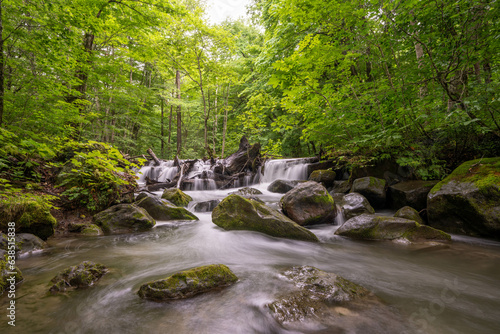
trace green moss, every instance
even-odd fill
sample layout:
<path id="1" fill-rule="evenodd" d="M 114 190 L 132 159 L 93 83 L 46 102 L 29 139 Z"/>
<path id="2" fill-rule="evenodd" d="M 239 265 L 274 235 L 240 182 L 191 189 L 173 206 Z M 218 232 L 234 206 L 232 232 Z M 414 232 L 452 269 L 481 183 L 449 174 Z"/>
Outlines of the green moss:
<path id="1" fill-rule="evenodd" d="M 71 288 L 76 289 L 89 287 L 99 280 L 102 276 L 108 272 L 107 268 L 103 265 L 89 261 L 85 261 L 77 265 L 69 267 L 62 271 L 50 281 L 53 283 L 49 291 L 54 293 L 59 292 L 63 292 Z"/>
<path id="2" fill-rule="evenodd" d="M 8 274 L 11 272 L 15 272 L 14 276 L 16 284 L 18 284 L 23 281 L 23 277 L 21 272 L 18 267 L 15 267 L 15 270 L 13 271 L 9 268 L 8 261 L 8 257 L 6 254 L 5 256 L 0 258 L 0 295 L 3 294 L 4 290 L 7 289 L 10 283 L 7 279 L 11 278 L 13 274 Z"/>
<path id="3" fill-rule="evenodd" d="M 167 200 L 178 206 L 185 207 L 192 201 L 192 198 L 188 195 L 183 192 L 179 189 L 175 188 L 170 188 L 172 189 L 167 189 L 163 192 L 162 197 L 162 198 Z"/>
<path id="4" fill-rule="evenodd" d="M 80 233 L 83 235 L 102 235 L 103 233 L 103 232 L 97 225 L 91 224 L 86 227 L 87 228 L 82 229 Z"/>

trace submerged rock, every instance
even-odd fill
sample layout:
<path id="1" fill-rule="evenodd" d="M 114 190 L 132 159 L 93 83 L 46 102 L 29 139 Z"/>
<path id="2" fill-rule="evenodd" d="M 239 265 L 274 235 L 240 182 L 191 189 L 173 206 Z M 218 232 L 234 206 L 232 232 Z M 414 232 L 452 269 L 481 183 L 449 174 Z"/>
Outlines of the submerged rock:
<path id="1" fill-rule="evenodd" d="M 424 210 L 427 206 L 427 195 L 438 182 L 439 181 L 427 181 L 417 180 L 415 181 L 406 181 L 395 184 L 389 187 L 387 195 L 388 199 L 388 206 L 396 210 L 408 205 L 418 211 Z"/>
<path id="2" fill-rule="evenodd" d="M 237 195 L 230 195 L 223 200 L 212 212 L 212 219 L 213 223 L 226 230 L 247 230 L 259 232 L 272 236 L 291 239 L 309 241 L 318 241 L 317 237 L 307 229 L 300 226 L 290 219 L 278 211 L 256 201 Z"/>
<path id="3" fill-rule="evenodd" d="M 491 158 L 487 159 L 480 159 L 466 162 L 453 171 L 449 176 L 432 188 L 427 198 L 429 225 L 449 232 L 477 236 L 500 238 L 500 158 Z"/>
<path id="4" fill-rule="evenodd" d="M 161 199 L 155 196 L 147 196 L 136 202 L 136 205 L 146 210 L 154 219 L 167 221 L 174 220 L 199 220 L 196 216 L 183 207 L 178 207 L 167 201 L 168 200 Z"/>
<path id="5" fill-rule="evenodd" d="M 304 181 L 292 180 L 275 180 L 268 186 L 267 190 L 271 192 L 278 193 L 283 193 L 283 194 L 289 191 L 295 187 L 295 186 Z"/>
<path id="6" fill-rule="evenodd" d="M 428 226 L 422 225 L 414 221 L 402 218 L 364 214 L 350 219 L 337 229 L 334 234 L 357 239 L 372 240 L 392 240 L 399 241 L 406 240 L 410 242 L 425 241 L 431 240 L 434 241 L 448 241 L 452 238 L 446 233 Z"/>
<path id="7" fill-rule="evenodd" d="M 283 213 L 298 224 L 303 225 L 321 224 L 328 223 L 333 224 L 336 214 L 336 207 L 333 199 L 324 186 L 314 181 L 308 181 L 298 185 L 284 195 L 281 200 L 280 203 Z"/>
<path id="8" fill-rule="evenodd" d="M 211 201 L 206 201 L 197 203 L 194 207 L 193 210 L 196 212 L 210 212 L 222 201 L 220 200 L 209 200 Z"/>
<path id="9" fill-rule="evenodd" d="M 385 207 L 386 201 L 386 190 L 385 188 L 386 184 L 386 180 L 373 177 L 362 177 L 364 178 L 359 178 L 354 181 L 350 192 L 355 192 L 360 194 L 367 198 L 370 204 L 376 209 L 381 209 Z"/>
<path id="10" fill-rule="evenodd" d="M 105 233 L 129 233 L 139 231 L 144 231 L 152 228 L 156 224 L 155 220 L 151 217 L 145 209 L 138 207 L 133 204 L 118 204 L 107 209 L 93 216 L 93 219 L 96 224 L 101 227 Z"/>
<path id="11" fill-rule="evenodd" d="M 409 206 L 405 206 L 398 210 L 394 215 L 394 217 L 403 218 L 415 221 L 420 224 L 424 224 L 424 222 L 417 211 L 413 208 Z"/>
<path id="12" fill-rule="evenodd" d="M 342 197 L 339 203 L 343 211 L 346 220 L 362 214 L 374 214 L 375 211 L 366 198 L 360 194 L 356 193 L 349 193 Z"/>
<path id="13" fill-rule="evenodd" d="M 334 171 L 330 170 L 314 170 L 310 175 L 308 180 L 310 181 L 314 181 L 322 184 L 326 188 L 333 186 L 336 177 L 336 173 Z"/>
<path id="14" fill-rule="evenodd" d="M 102 276 L 108 272 L 107 268 L 104 265 L 95 263 L 90 261 L 85 261 L 77 265 L 69 267 L 61 272 L 51 280 L 52 286 L 49 290 L 51 293 L 64 292 L 70 290 L 82 288 L 87 288 L 95 284 Z"/>
<path id="15" fill-rule="evenodd" d="M 227 287 L 235 283 L 238 279 L 236 275 L 226 266 L 222 264 L 213 264 L 179 272 L 172 275 L 164 279 L 153 281 L 142 285 L 137 293 L 142 298 L 157 301 L 164 301 L 189 298 L 199 294 L 222 288 Z"/>
<path id="16" fill-rule="evenodd" d="M 192 198 L 179 189 L 175 188 L 171 188 L 169 189 L 165 189 L 161 197 L 166 200 L 170 201 L 172 203 L 177 206 L 184 207 L 186 207 L 192 200 Z"/>

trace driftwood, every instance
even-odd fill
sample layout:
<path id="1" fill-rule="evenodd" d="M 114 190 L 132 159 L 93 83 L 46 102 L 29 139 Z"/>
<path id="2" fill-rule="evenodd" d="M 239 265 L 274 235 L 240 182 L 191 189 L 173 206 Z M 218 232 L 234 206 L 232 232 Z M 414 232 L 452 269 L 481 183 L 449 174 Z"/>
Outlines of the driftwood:
<path id="1" fill-rule="evenodd" d="M 255 172 L 255 168 L 258 167 L 254 162 L 260 155 L 260 144 L 258 143 L 250 145 L 247 138 L 243 136 L 240 141 L 240 143 L 238 151 L 229 156 L 225 161 L 225 169 L 229 174 L 233 174 L 242 172 L 245 170 L 249 170 Z"/>
<path id="2" fill-rule="evenodd" d="M 155 163 L 157 166 L 161 165 L 161 161 L 157 158 L 155 154 L 150 147 L 149 149 L 148 147 L 147 152 L 152 158 L 155 162 Z"/>

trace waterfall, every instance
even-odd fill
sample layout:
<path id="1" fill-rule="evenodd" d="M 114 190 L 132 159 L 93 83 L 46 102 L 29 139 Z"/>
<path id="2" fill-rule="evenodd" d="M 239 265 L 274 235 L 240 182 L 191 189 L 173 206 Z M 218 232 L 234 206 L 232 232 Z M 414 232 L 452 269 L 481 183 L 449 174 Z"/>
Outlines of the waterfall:
<path id="1" fill-rule="evenodd" d="M 270 160 L 266 162 L 264 168 L 264 172 L 261 177 L 260 180 L 261 183 L 268 183 L 278 179 L 295 180 L 306 180 L 308 176 L 308 165 L 309 160 L 305 159 L 284 159 L 280 160 Z"/>

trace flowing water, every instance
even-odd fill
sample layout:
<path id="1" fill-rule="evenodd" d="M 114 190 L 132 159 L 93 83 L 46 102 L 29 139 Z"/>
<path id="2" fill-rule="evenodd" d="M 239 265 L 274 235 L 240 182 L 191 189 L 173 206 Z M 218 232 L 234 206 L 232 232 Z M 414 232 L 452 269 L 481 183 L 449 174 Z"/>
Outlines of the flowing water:
<path id="1" fill-rule="evenodd" d="M 212 223 L 210 213 L 195 213 L 201 220 L 194 222 L 159 222 L 151 231 L 133 234 L 95 237 L 75 237 L 49 240 L 50 248 L 43 252 L 18 259 L 17 263 L 24 275 L 26 281 L 17 287 L 16 314 L 16 328 L 9 327 L 5 316 L 0 322 L 0 333 L 273 333 L 297 333 L 284 329 L 274 321 L 266 305 L 288 288 L 279 273 L 286 267 L 296 265 L 309 265 L 338 274 L 371 290 L 397 313 L 401 322 L 408 324 L 411 333 L 498 333 L 500 328 L 500 243 L 481 239 L 454 236 L 450 247 L 425 249 L 381 242 L 359 242 L 336 236 L 334 232 L 338 226 L 324 225 L 310 228 L 322 242 L 313 243 L 274 238 L 262 234 L 245 231 L 224 231 Z M 177 271 L 213 263 L 224 263 L 240 278 L 236 284 L 221 291 L 200 295 L 192 299 L 161 303 L 142 300 L 136 295 L 140 285 L 152 280 L 166 277 Z M 66 267 L 77 264 L 85 260 L 102 263 L 111 270 L 94 287 L 61 295 L 47 294 L 51 278 Z M 226 191 L 217 190 L 186 191 L 197 202 L 224 198 L 231 189 Z M 264 193 L 260 198 L 274 207 L 282 195 L 267 192 L 267 182 L 254 186 Z M 3 311 L 7 308 L 8 299 L 2 295 L 0 306 Z M 332 333 L 327 329 L 317 330 L 322 333 Z M 347 328 L 343 333 L 353 333 Z"/>

